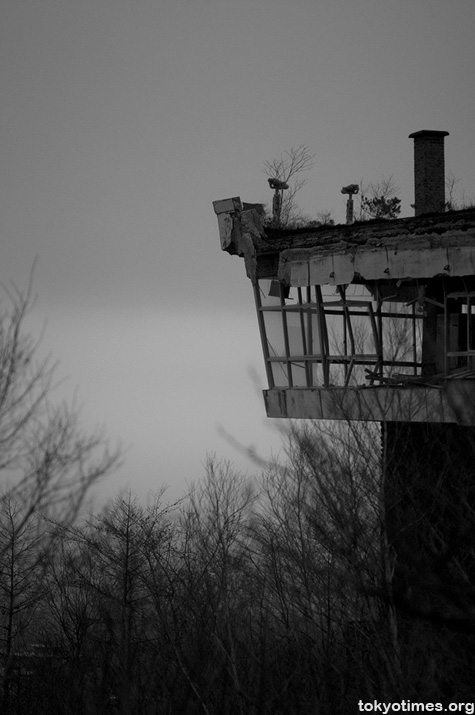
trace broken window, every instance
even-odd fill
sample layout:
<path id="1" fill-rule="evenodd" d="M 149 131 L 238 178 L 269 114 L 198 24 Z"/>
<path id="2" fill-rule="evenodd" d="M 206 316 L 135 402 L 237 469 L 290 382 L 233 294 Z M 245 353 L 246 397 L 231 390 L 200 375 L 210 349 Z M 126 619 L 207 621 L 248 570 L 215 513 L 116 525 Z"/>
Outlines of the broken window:
<path id="1" fill-rule="evenodd" d="M 421 373 L 421 344 L 423 309 L 416 286 L 405 287 L 373 284 L 354 284 L 334 287 L 318 285 L 288 288 L 276 279 L 260 279 L 256 291 L 256 301 L 267 373 L 270 387 L 321 387 L 359 385 L 370 385 L 419 377 Z"/>

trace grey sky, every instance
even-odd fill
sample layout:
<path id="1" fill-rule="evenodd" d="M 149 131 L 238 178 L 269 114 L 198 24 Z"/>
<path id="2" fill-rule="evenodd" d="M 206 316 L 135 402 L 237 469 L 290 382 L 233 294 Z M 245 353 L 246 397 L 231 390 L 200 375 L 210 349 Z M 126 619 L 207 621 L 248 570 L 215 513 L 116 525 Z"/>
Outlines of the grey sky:
<path id="1" fill-rule="evenodd" d="M 24 286 L 36 256 L 37 326 L 47 320 L 44 344 L 61 362 L 60 373 L 68 378 L 62 389 L 72 394 L 76 387 L 88 423 L 105 422 L 110 434 L 132 444 L 124 469 L 109 484 L 111 492 L 128 483 L 142 495 L 166 482 L 179 493 L 185 480 L 198 479 L 207 449 L 248 465 L 216 432 L 219 424 L 244 443 L 253 443 L 265 454 L 280 441 L 265 422 L 263 405 L 248 372 L 254 368 L 263 382 L 262 362 L 250 288 L 241 262 L 221 253 L 212 200 L 238 195 L 249 201 L 266 201 L 271 197 L 261 165 L 285 149 L 306 143 L 317 159 L 300 199 L 305 212 L 332 209 L 336 221 L 344 221 L 345 208 L 341 185 L 391 174 L 400 187 L 404 216 L 413 213 L 412 143 L 407 134 L 420 129 L 446 129 L 446 163 L 470 197 L 475 191 L 475 97 L 473 79 L 473 0 L 330 0 L 326 1 L 236 0 L 3 0 L 0 9 L 1 96 L 0 131 L 0 174 L 1 280 Z"/>

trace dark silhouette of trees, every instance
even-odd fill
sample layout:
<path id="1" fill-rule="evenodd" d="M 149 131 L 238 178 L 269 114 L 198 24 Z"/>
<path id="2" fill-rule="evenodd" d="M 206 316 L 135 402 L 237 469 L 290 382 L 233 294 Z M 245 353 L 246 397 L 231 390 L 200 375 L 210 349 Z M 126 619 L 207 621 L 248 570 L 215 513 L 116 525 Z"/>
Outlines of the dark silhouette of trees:
<path id="1" fill-rule="evenodd" d="M 30 285 L 25 293 L 5 289 L 0 314 L 0 468 L 2 480 L 0 492 L 0 711 L 6 715 L 11 712 L 22 712 L 28 688 L 22 674 L 31 672 L 30 666 L 35 660 L 44 662 L 36 648 L 47 590 L 44 580 L 46 560 L 58 537 L 57 523 L 68 524 L 75 519 L 89 489 L 102 477 L 116 467 L 120 451 L 109 449 L 101 432 L 85 434 L 80 425 L 78 410 L 64 404 L 54 405 L 51 398 L 55 382 L 55 365 L 48 359 L 39 359 L 39 344 L 25 330 L 25 321 L 33 304 Z"/>
<path id="2" fill-rule="evenodd" d="M 81 428 L 79 414 L 76 408 L 65 404 L 55 405 L 51 400 L 55 382 L 56 365 L 48 358 L 39 359 L 39 343 L 25 331 L 25 321 L 33 305 L 30 286 L 25 294 L 14 289 L 6 294 L 6 302 L 0 311 L 0 469 L 3 481 L 1 492 L 21 506 L 21 524 L 27 522 L 34 513 L 41 513 L 44 518 L 69 522 L 75 518 L 89 489 L 118 464 L 119 450 L 110 450 L 101 431 L 85 434 Z"/>
<path id="3" fill-rule="evenodd" d="M 27 647 L 28 637 L 38 615 L 38 607 L 45 594 L 45 589 L 42 580 L 44 526 L 36 515 L 26 520 L 23 507 L 9 493 L 0 500 L 0 542 L 2 546 L 0 561 L 0 645 L 2 649 L 2 675 L 0 699 L 3 712 L 8 712 L 12 685 L 13 666 L 15 654 Z"/>
<path id="4" fill-rule="evenodd" d="M 203 713 L 274 714 L 315 712 L 348 713 L 362 700 L 455 701 L 468 693 L 470 639 L 468 635 L 466 664 L 450 649 L 461 634 L 453 610 L 470 622 L 470 568 L 455 559 L 460 533 L 465 537 L 463 554 L 469 560 L 472 512 L 456 490 L 452 506 L 444 490 L 427 492 L 425 505 L 435 507 L 427 527 L 433 536 L 424 553 L 413 545 L 412 529 L 418 530 L 411 494 L 387 482 L 382 465 L 384 438 L 378 423 L 310 423 L 288 434 L 285 458 L 269 465 L 251 481 L 217 458 L 208 459 L 203 479 L 180 504 L 166 505 L 163 492 L 145 508 L 130 493 L 117 496 L 97 515 L 76 526 L 65 525 L 25 591 L 25 610 L 16 617 L 25 653 L 30 653 L 28 670 L 19 671 L 17 648 L 14 663 L 9 712 L 34 713 Z M 446 511 L 455 507 L 460 518 L 453 542 L 443 542 L 438 526 Z M 439 582 L 428 580 L 420 562 L 421 553 L 429 565 L 439 558 Z M 388 510 L 404 496 L 408 500 L 407 519 L 401 510 L 397 521 L 388 519 Z M 29 563 L 19 546 L 16 573 L 19 586 Z M 415 490 L 423 473 L 413 464 L 415 479 L 407 483 Z M 407 533 L 408 552 L 403 559 L 401 535 Z M 417 593 L 400 589 L 406 577 Z M 25 546 L 33 537 L 33 531 L 21 535 Z M 455 590 L 451 580 L 458 567 Z"/>
<path id="5" fill-rule="evenodd" d="M 380 219 L 394 219 L 399 216 L 401 209 L 401 201 L 396 195 L 399 189 L 395 183 L 392 176 L 384 177 L 378 182 L 366 184 L 360 182 L 360 205 L 359 220 Z"/>

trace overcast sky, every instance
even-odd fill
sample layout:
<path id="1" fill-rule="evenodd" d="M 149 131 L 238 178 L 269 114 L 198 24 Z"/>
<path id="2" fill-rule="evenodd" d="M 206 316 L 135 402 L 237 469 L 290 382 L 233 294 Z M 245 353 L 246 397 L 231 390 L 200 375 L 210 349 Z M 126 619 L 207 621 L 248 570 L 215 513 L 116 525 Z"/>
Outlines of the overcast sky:
<path id="1" fill-rule="evenodd" d="M 470 0 L 117 0 L 2 0 L 0 4 L 0 175 L 1 281 L 24 287 L 36 257 L 34 289 L 38 297 L 32 329 L 37 331 L 46 322 L 43 346 L 60 361 L 61 397 L 77 393 L 86 425 L 105 424 L 112 439 L 120 437 L 129 448 L 124 468 L 106 483 L 111 495 L 127 485 L 143 497 L 167 483 L 174 498 L 184 491 L 186 482 L 201 478 L 206 452 L 216 452 L 250 473 L 256 469 L 220 435 L 220 426 L 245 445 L 253 444 L 265 457 L 280 446 L 274 423 L 266 419 L 259 391 L 265 380 L 251 288 L 241 260 L 221 252 L 212 201 L 237 195 L 249 202 L 267 202 L 271 196 L 261 165 L 291 147 L 307 144 L 316 161 L 300 200 L 306 214 L 329 209 L 338 223 L 346 218 L 342 185 L 392 175 L 400 188 L 404 216 L 413 214 L 413 143 L 407 135 L 421 129 L 447 130 L 446 166 L 459 180 L 458 188 L 472 198 L 475 192 L 474 1 Z"/>

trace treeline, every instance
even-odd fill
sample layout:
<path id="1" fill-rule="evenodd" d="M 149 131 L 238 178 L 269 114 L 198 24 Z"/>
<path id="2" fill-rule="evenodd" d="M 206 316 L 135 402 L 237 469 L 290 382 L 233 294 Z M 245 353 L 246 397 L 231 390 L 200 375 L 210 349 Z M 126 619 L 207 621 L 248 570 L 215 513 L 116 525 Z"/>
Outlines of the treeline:
<path id="1" fill-rule="evenodd" d="M 8 496 L 1 500 L 0 632 L 2 656 L 0 713 L 7 715 L 126 713 L 131 715 L 256 713 L 260 715 L 356 712 L 358 700 L 456 700 L 465 685 L 455 680 L 462 667 L 451 652 L 434 649 L 434 629 L 413 615 L 413 629 L 401 628 L 391 595 L 393 557 L 384 530 L 379 434 L 377 427 L 342 427 L 326 436 L 320 424 L 289 436 L 285 465 L 270 464 L 257 479 L 249 480 L 226 463 L 209 459 L 203 480 L 179 504 L 167 505 L 166 492 L 159 493 L 149 506 L 140 505 L 131 493 L 118 496 L 98 514 L 77 525 L 52 523 L 35 512 L 26 518 L 21 505 Z"/>

